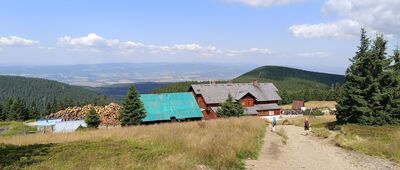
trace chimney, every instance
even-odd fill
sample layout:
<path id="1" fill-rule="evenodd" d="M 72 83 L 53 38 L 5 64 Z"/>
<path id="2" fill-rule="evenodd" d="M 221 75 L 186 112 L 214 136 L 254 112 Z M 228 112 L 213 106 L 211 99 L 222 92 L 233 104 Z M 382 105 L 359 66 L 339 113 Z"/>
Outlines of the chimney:
<path id="1" fill-rule="evenodd" d="M 253 86 L 257 86 L 257 80 L 253 80 Z"/>

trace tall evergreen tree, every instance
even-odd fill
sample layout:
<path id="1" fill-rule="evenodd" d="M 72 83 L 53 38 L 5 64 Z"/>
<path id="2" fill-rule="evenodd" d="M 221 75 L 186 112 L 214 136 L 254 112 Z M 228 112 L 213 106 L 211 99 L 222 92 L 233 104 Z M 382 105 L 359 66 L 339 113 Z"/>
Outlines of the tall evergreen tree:
<path id="1" fill-rule="evenodd" d="M 338 109 L 337 119 L 339 123 L 357 123 L 367 125 L 376 125 L 395 124 L 399 120 L 393 117 L 393 113 L 398 113 L 400 105 L 399 82 L 396 73 L 391 65 L 392 60 L 386 55 L 386 46 L 387 42 L 382 35 L 377 35 L 371 47 L 370 45 L 364 29 L 363 28 L 361 36 L 361 44 L 355 57 L 351 60 L 352 64 L 346 72 L 346 80 L 343 86 L 341 95 L 338 101 L 337 109 Z"/>
<path id="2" fill-rule="evenodd" d="M 221 106 L 217 111 L 217 115 L 220 117 L 226 117 L 239 116 L 243 115 L 243 109 L 241 105 L 237 103 L 234 103 L 233 100 L 232 96 L 229 93 L 228 97 L 225 102 L 221 104 Z"/>
<path id="3" fill-rule="evenodd" d="M 0 104 L 0 121 L 4 121 L 5 119 L 5 115 L 3 111 L 3 106 L 1 102 Z"/>
<path id="4" fill-rule="evenodd" d="M 33 101 L 30 106 L 29 109 L 29 117 L 28 119 L 36 118 L 35 119 L 42 117 L 41 116 L 39 113 L 38 106 L 37 108 L 36 101 Z"/>
<path id="5" fill-rule="evenodd" d="M 364 96 L 366 95 L 365 90 L 367 85 L 366 80 L 366 69 L 363 64 L 365 64 L 363 60 L 368 57 L 370 42 L 368 38 L 364 29 L 362 29 L 361 33 L 360 46 L 359 46 L 355 56 L 350 60 L 352 64 L 346 71 L 345 76 L 345 83 L 343 84 L 341 94 L 337 102 L 338 103 L 336 107 L 338 112 L 336 116 L 338 123 L 360 123 L 360 117 L 366 114 L 372 112 L 368 106 L 368 101 L 365 100 Z"/>
<path id="6" fill-rule="evenodd" d="M 391 116 L 393 119 L 397 121 L 393 123 L 395 123 L 400 124 L 400 51 L 398 46 L 393 52 L 392 59 L 394 63 L 392 67 L 393 73 L 396 80 L 393 90 L 393 99 L 391 99 L 391 104 L 392 108 L 390 114 L 391 112 Z"/>
<path id="7" fill-rule="evenodd" d="M 132 85 L 129 89 L 127 94 L 124 99 L 122 109 L 120 112 L 119 118 L 122 126 L 136 125 L 140 124 L 142 120 L 146 115 L 143 104 L 137 91 L 135 87 L 135 86 Z"/>

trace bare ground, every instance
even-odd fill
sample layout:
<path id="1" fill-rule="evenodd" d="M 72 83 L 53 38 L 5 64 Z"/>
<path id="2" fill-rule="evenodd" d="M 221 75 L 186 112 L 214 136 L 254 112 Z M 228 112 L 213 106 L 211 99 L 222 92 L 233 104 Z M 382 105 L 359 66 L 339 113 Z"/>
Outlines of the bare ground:
<path id="1" fill-rule="evenodd" d="M 400 169 L 400 167 L 394 163 L 388 160 L 370 156 L 360 153 L 343 149 L 334 145 L 331 137 L 327 139 L 322 139 L 305 134 L 302 128 L 294 126 L 278 126 L 278 129 L 283 128 L 286 132 L 288 137 L 287 144 L 282 144 L 282 138 L 275 133 L 273 133 L 268 129 L 264 138 L 264 143 L 260 154 L 258 160 L 246 160 L 246 169 L 263 169 L 261 170 L 269 169 L 273 170 L 278 169 L 290 170 L 291 169 L 308 169 L 339 170 L 368 169 Z"/>

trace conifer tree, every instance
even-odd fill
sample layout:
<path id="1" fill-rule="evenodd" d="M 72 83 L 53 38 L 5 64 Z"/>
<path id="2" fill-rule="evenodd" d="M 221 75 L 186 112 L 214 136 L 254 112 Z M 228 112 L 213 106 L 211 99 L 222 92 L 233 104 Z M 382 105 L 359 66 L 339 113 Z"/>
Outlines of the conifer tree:
<path id="1" fill-rule="evenodd" d="M 243 115 L 243 109 L 241 105 L 237 103 L 234 103 L 233 100 L 232 96 L 229 93 L 228 97 L 224 103 L 222 103 L 220 107 L 217 111 L 217 115 L 220 117 L 226 117 L 239 116 Z"/>
<path id="2" fill-rule="evenodd" d="M 36 118 L 34 119 L 40 118 L 39 110 L 38 109 L 36 103 L 36 101 L 33 101 L 31 104 L 30 108 L 29 106 L 29 118 L 27 119 Z"/>
<path id="3" fill-rule="evenodd" d="M 141 124 L 143 117 L 144 119 L 146 115 L 142 101 L 140 100 L 140 96 L 137 91 L 135 87 L 136 86 L 131 85 L 129 89 L 127 94 L 124 99 L 122 109 L 120 112 L 119 118 L 122 126 L 137 125 Z"/>
<path id="4" fill-rule="evenodd" d="M 394 124 L 400 124 L 400 51 L 398 46 L 393 52 L 392 59 L 394 63 L 392 67 L 393 73 L 396 80 L 393 90 L 393 99 L 391 100 L 391 104 L 392 108 L 390 112 L 391 114 L 392 119 L 396 120 L 395 121 Z"/>
<path id="5" fill-rule="evenodd" d="M 360 117 L 366 114 L 372 112 L 368 106 L 368 101 L 365 100 L 364 96 L 366 95 L 365 90 L 367 85 L 366 80 L 366 69 L 364 60 L 368 57 L 370 42 L 368 38 L 364 29 L 362 29 L 361 34 L 360 45 L 356 54 L 350 61 L 352 62 L 351 66 L 346 70 L 345 79 L 345 83 L 343 84 L 341 94 L 337 102 L 338 103 L 336 107 L 338 112 L 336 116 L 338 123 L 360 123 Z"/>
<path id="6" fill-rule="evenodd" d="M 87 115 L 86 114 L 85 121 L 87 125 L 87 127 L 92 128 L 97 128 L 99 126 L 100 122 L 100 118 L 95 109 L 94 110 L 93 106 Z"/>
<path id="7" fill-rule="evenodd" d="M 0 121 L 4 121 L 5 119 L 5 115 L 3 111 L 3 106 L 1 102 L 0 104 Z"/>

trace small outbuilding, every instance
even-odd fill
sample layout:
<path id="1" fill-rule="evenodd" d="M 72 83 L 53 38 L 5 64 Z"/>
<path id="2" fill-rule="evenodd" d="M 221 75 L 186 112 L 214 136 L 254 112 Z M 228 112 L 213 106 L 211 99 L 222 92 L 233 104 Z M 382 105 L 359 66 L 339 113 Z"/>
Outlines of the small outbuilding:
<path id="1" fill-rule="evenodd" d="M 140 98 L 144 105 L 144 108 L 146 112 L 146 117 L 142 121 L 145 123 L 157 122 L 172 121 L 198 120 L 201 120 L 203 116 L 201 111 L 192 93 L 188 92 L 184 92 L 182 93 L 172 93 L 150 94 L 141 94 Z"/>
<path id="2" fill-rule="evenodd" d="M 301 109 L 305 107 L 304 101 L 302 100 L 294 100 L 292 104 L 292 110 L 303 110 Z"/>

